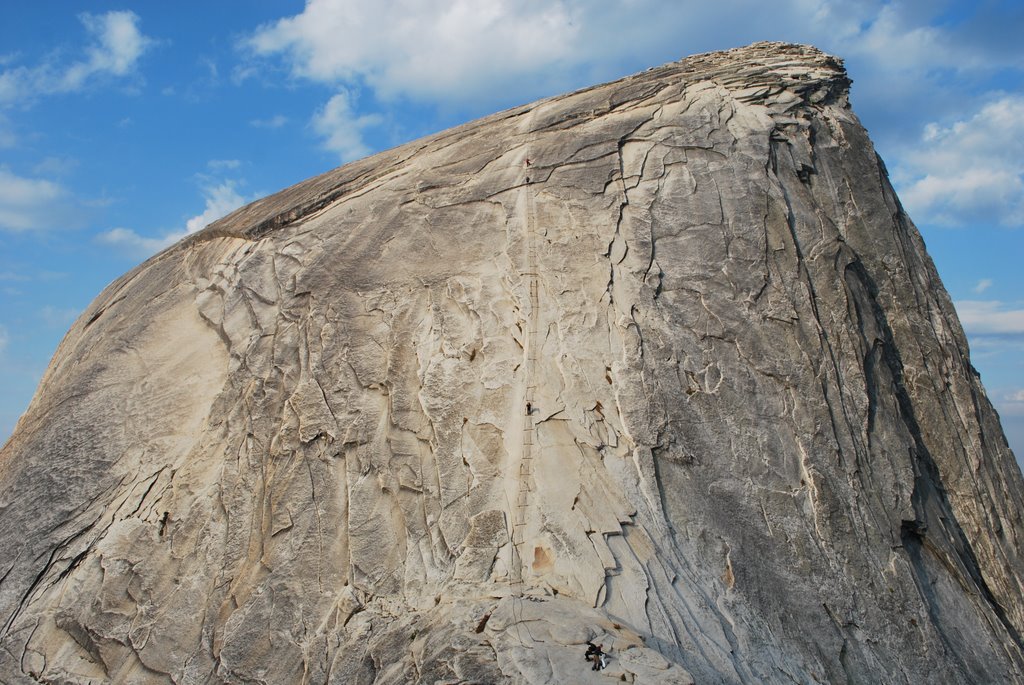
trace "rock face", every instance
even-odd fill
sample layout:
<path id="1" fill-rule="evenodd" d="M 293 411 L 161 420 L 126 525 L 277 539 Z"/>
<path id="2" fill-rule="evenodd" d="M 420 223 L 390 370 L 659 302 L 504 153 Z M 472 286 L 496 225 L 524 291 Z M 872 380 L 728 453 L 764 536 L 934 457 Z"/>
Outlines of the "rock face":
<path id="1" fill-rule="evenodd" d="M 974 370 L 949 298 L 847 100 L 849 82 L 839 61 L 810 47 L 764 43 L 690 58 L 622 80 L 514 109 L 337 169 L 246 207 L 143 264 L 108 288 L 71 329 L 0 459 L 0 681 L 7 683 L 792 683 L 1023 682 L 1022 477 Z M 610 648 L 609 668 L 595 673 L 583 659 L 586 639 Z"/>

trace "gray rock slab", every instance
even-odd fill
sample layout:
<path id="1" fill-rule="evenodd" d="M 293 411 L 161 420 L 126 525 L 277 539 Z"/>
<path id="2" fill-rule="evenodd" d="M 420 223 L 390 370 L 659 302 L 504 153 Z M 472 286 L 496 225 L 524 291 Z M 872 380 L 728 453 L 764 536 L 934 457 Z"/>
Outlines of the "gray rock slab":
<path id="1" fill-rule="evenodd" d="M 1022 682 L 1022 477 L 975 371 L 949 297 L 848 100 L 849 81 L 840 60 L 806 46 L 759 42 L 746 48 L 695 56 L 621 80 L 512 109 L 345 166 L 251 204 L 154 257 L 108 287 L 73 325 L 0 458 L 0 681 L 7 683 L 793 683 Z M 586 641 L 601 642 L 610 656 L 608 669 L 593 672 L 584 658 Z"/>

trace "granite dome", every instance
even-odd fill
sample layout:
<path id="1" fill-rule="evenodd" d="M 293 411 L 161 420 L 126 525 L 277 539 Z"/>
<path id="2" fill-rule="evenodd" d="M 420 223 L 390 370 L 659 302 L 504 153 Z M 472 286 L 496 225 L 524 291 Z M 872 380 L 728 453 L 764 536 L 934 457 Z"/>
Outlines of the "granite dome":
<path id="1" fill-rule="evenodd" d="M 146 262 L 108 287 L 72 327 L 0 458 L 0 680 L 11 683 L 557 683 L 1022 682 L 1021 475 L 968 357 L 966 341 L 946 292 L 848 100 L 849 80 L 839 60 L 808 46 L 762 43 L 692 57 L 621 80 L 513 109 L 339 168 L 249 205 Z M 610 650 L 608 668 L 592 672 L 582 658 L 588 639 Z"/>

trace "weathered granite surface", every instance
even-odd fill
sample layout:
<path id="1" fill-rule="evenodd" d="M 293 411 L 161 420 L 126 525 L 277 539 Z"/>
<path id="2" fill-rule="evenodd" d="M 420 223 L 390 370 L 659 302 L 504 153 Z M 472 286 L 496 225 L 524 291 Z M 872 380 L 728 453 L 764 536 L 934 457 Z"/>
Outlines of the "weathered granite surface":
<path id="1" fill-rule="evenodd" d="M 0 682 L 7 683 L 949 683 L 1024 682 L 1022 573 L 1022 478 L 968 356 L 964 334 L 921 241 L 847 101 L 849 82 L 839 61 L 810 47 L 765 43 L 698 56 L 622 80 L 514 109 L 337 169 L 255 203 L 146 262 L 104 291 L 64 339 L 33 403 L 0 455 Z M 595 673 L 582 658 L 588 638 L 611 648 L 609 668 Z"/>

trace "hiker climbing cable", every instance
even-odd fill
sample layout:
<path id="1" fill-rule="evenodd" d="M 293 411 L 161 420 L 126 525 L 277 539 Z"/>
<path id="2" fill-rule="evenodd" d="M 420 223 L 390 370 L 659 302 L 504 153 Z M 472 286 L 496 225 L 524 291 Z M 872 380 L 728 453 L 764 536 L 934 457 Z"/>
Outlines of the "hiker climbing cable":
<path id="1" fill-rule="evenodd" d="M 592 670 L 597 671 L 601 670 L 607 667 L 607 655 L 603 650 L 601 645 L 596 645 L 589 641 L 586 643 L 588 646 L 585 656 L 586 661 L 592 662 Z"/>

